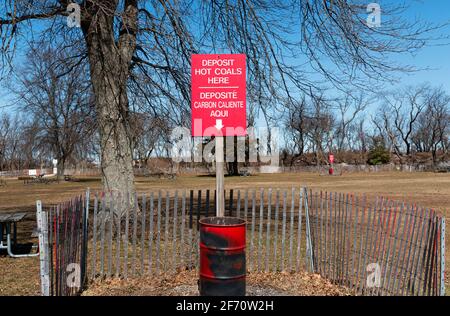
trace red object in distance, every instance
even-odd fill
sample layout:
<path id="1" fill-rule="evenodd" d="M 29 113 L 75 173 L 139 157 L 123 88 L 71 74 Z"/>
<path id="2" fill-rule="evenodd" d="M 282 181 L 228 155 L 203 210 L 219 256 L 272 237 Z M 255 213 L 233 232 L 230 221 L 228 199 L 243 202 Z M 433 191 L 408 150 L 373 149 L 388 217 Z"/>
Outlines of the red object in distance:
<path id="1" fill-rule="evenodd" d="M 329 160 L 330 164 L 333 164 L 334 162 L 334 155 L 332 154 L 329 155 Z"/>

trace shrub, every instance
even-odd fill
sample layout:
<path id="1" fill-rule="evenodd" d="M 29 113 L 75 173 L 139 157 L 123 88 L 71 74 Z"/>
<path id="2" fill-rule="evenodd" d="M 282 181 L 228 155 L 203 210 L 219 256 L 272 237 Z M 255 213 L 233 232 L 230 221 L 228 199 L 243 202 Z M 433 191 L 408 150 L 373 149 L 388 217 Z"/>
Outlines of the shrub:
<path id="1" fill-rule="evenodd" d="M 386 148 L 384 141 L 381 137 L 377 137 L 373 139 L 373 145 L 370 150 L 368 154 L 368 159 L 367 161 L 369 165 L 376 165 L 385 164 L 390 162 L 390 154 L 388 150 Z"/>

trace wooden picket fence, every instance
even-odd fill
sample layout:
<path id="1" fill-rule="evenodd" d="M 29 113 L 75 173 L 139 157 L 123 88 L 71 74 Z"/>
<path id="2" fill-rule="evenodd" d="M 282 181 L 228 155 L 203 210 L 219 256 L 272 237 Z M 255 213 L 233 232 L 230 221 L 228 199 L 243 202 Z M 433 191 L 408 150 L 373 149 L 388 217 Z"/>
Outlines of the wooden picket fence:
<path id="1" fill-rule="evenodd" d="M 250 273 L 282 271 L 294 272 L 307 271 L 318 273 L 332 282 L 349 288 L 357 295 L 444 295 L 445 248 L 445 219 L 432 210 L 380 197 L 370 202 L 366 198 L 350 194 L 322 192 L 314 192 L 305 188 L 286 190 L 260 189 L 225 191 L 226 216 L 236 216 L 247 220 L 247 269 Z M 146 275 L 177 272 L 181 270 L 198 268 L 199 248 L 199 219 L 215 215 L 216 192 L 211 190 L 160 191 L 136 195 L 134 207 L 121 216 L 115 215 L 118 196 L 112 193 L 97 192 L 93 195 L 87 194 L 42 212 L 48 219 L 48 245 L 41 255 L 48 266 L 48 295 L 78 295 L 91 281 L 112 278 L 134 278 Z M 79 266 L 78 284 L 74 280 L 74 264 Z"/>

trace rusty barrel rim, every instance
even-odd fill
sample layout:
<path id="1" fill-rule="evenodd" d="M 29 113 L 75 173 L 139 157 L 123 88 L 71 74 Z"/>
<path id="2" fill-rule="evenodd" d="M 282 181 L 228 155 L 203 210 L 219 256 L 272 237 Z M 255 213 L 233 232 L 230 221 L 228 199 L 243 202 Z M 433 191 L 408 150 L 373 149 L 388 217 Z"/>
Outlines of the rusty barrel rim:
<path id="1" fill-rule="evenodd" d="M 206 217 L 202 219 L 199 220 L 199 222 L 202 226 L 211 227 L 236 227 L 245 226 L 247 223 L 247 221 L 243 219 L 235 217 L 223 216 L 225 217 L 218 217 L 215 216 L 211 217 Z M 232 222 L 236 221 L 236 223 L 210 223 L 210 221 L 219 220 L 221 219 L 227 221 Z"/>

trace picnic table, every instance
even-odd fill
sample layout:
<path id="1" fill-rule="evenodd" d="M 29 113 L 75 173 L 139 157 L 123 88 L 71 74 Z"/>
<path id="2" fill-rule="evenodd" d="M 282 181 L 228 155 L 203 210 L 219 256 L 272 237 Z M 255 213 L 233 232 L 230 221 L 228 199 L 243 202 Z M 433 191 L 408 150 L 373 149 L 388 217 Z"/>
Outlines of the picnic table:
<path id="1" fill-rule="evenodd" d="M 19 175 L 18 180 L 23 180 L 24 184 L 42 183 L 47 184 L 48 184 L 55 180 L 47 177 L 46 178 L 44 174 L 39 174 L 41 175 L 33 176 L 20 176 Z"/>
<path id="2" fill-rule="evenodd" d="M 0 249 L 6 249 L 9 256 L 14 258 L 21 257 L 30 257 L 39 255 L 39 252 L 35 253 L 25 254 L 14 254 L 12 251 L 13 246 L 17 246 L 17 223 L 21 221 L 26 217 L 26 213 L 21 212 L 17 213 L 0 213 Z M 32 236 L 34 238 L 37 234 L 34 230 Z"/>

